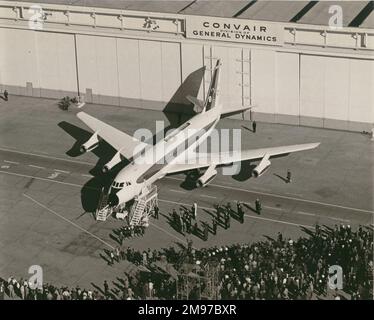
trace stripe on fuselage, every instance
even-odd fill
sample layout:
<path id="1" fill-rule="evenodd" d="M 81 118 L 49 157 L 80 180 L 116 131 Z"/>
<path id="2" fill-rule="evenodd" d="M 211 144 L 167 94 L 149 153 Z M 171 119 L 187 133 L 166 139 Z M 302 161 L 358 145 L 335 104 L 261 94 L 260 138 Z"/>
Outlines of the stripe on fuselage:
<path id="1" fill-rule="evenodd" d="M 160 160 L 164 163 L 156 163 L 153 165 L 138 178 L 136 182 L 141 183 L 149 179 L 155 174 L 156 174 L 165 167 L 171 163 L 167 163 L 167 159 L 173 159 L 176 157 L 172 157 L 174 152 L 183 145 L 186 145 L 186 141 L 187 143 L 187 147 L 183 151 L 189 150 L 188 149 L 191 144 L 192 140 L 192 144 L 196 138 L 201 135 L 209 131 L 216 122 L 216 120 L 214 120 L 214 121 L 210 123 L 193 135 L 187 140 L 184 141 L 167 154 Z"/>

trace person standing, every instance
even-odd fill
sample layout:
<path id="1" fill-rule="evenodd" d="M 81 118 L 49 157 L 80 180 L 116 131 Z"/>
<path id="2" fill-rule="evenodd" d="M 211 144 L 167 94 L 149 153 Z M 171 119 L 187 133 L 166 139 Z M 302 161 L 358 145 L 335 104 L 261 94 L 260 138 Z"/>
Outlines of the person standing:
<path id="1" fill-rule="evenodd" d="M 183 233 L 184 233 L 184 222 L 182 210 L 180 207 L 178 217 L 179 230 Z"/>
<path id="2" fill-rule="evenodd" d="M 216 235 L 217 233 L 217 219 L 213 217 L 212 225 L 212 229 L 213 235 Z"/>
<path id="3" fill-rule="evenodd" d="M 194 203 L 192 209 L 193 219 L 196 220 L 197 218 L 197 203 Z"/>
<path id="4" fill-rule="evenodd" d="M 255 120 L 252 122 L 252 129 L 253 133 L 256 133 L 257 128 L 257 124 Z"/>
<path id="5" fill-rule="evenodd" d="M 240 203 L 239 201 L 237 204 L 237 211 L 239 218 L 240 223 L 243 224 L 244 222 L 244 212 Z"/>
<path id="6" fill-rule="evenodd" d="M 119 235 L 119 239 L 121 247 L 123 244 L 124 236 L 125 238 L 123 230 L 121 228 Z"/>
<path id="7" fill-rule="evenodd" d="M 5 101 L 8 101 L 8 92 L 6 89 L 4 92 L 4 97 Z"/>
<path id="8" fill-rule="evenodd" d="M 287 178 L 287 183 L 291 183 L 292 182 L 291 177 L 291 172 L 289 168 L 287 171 L 287 175 L 286 180 Z"/>
<path id="9" fill-rule="evenodd" d="M 225 211 L 224 219 L 224 223 L 225 229 L 226 231 L 229 227 L 230 229 L 230 215 L 228 211 Z"/>
<path id="10" fill-rule="evenodd" d="M 115 253 L 115 257 L 117 262 L 120 262 L 120 249 L 117 247 L 116 246 Z"/>
<path id="11" fill-rule="evenodd" d="M 155 219 L 157 219 L 158 221 L 159 217 L 159 209 L 157 205 L 156 205 L 154 209 L 154 215 Z"/>
<path id="12" fill-rule="evenodd" d="M 231 204 L 229 201 L 226 206 L 227 211 L 230 216 L 232 211 Z"/>
<path id="13" fill-rule="evenodd" d="M 191 231 L 191 219 L 190 215 L 186 215 L 185 217 L 186 231 L 189 234 Z"/>
<path id="14" fill-rule="evenodd" d="M 145 267 L 147 264 L 148 260 L 148 256 L 146 251 L 143 251 L 142 256 L 142 263 Z"/>
<path id="15" fill-rule="evenodd" d="M 4 300 L 5 296 L 5 288 L 3 280 L 0 285 L 0 300 Z"/>
<path id="16" fill-rule="evenodd" d="M 193 228 L 193 234 L 198 235 L 199 231 L 198 223 L 195 221 Z"/>
<path id="17" fill-rule="evenodd" d="M 187 239 L 187 252 L 190 254 L 192 251 L 193 247 L 193 243 L 192 239 Z"/>
<path id="18" fill-rule="evenodd" d="M 106 297 L 108 297 L 109 291 L 109 286 L 106 280 L 104 282 L 104 293 Z"/>
<path id="19" fill-rule="evenodd" d="M 220 220 L 221 206 L 218 204 L 216 207 L 216 216 L 218 223 Z"/>
<path id="20" fill-rule="evenodd" d="M 181 216 L 180 220 L 181 230 L 182 233 L 185 233 L 186 229 L 186 223 L 185 219 Z"/>
<path id="21" fill-rule="evenodd" d="M 209 232 L 209 227 L 207 223 L 205 221 L 204 224 L 204 229 L 203 227 L 204 233 L 204 241 L 207 241 L 208 240 Z"/>
<path id="22" fill-rule="evenodd" d="M 260 200 L 257 198 L 255 202 L 255 206 L 257 214 L 259 215 L 261 214 L 262 206 Z"/>
<path id="23" fill-rule="evenodd" d="M 110 253 L 110 265 L 113 265 L 114 263 L 114 254 L 112 250 Z"/>

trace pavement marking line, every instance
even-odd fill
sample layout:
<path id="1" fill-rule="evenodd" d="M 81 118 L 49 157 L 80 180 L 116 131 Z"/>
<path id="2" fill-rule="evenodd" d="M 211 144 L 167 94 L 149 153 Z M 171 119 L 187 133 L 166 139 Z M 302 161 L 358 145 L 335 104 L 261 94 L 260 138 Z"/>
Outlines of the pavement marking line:
<path id="1" fill-rule="evenodd" d="M 86 103 L 84 102 L 79 104 L 75 107 L 79 109 L 83 107 L 83 105 L 84 107 Z"/>
<path id="2" fill-rule="evenodd" d="M 250 215 L 246 214 L 244 215 L 250 218 L 258 219 L 272 222 L 284 224 L 300 227 L 310 228 L 311 229 L 315 229 L 315 227 L 307 225 L 300 224 L 288 222 L 267 218 L 255 216 Z"/>
<path id="3" fill-rule="evenodd" d="M 53 171 L 55 171 L 63 173 L 70 174 L 71 172 L 70 171 L 66 171 L 58 169 L 53 169 Z"/>
<path id="4" fill-rule="evenodd" d="M 177 236 L 176 236 L 164 229 L 151 222 L 149 222 L 150 224 L 151 225 L 157 229 L 167 234 L 176 239 L 179 239 L 177 240 L 184 242 L 182 243 L 187 243 L 186 240 L 184 240 L 180 238 Z"/>
<path id="5" fill-rule="evenodd" d="M 168 190 L 174 192 L 179 193 L 185 193 L 185 191 L 173 189 L 170 189 Z"/>
<path id="6" fill-rule="evenodd" d="M 306 212 L 302 211 L 297 211 L 298 214 L 310 216 L 316 216 L 316 214 Z"/>
<path id="7" fill-rule="evenodd" d="M 298 198 L 269 193 L 252 190 L 248 190 L 231 186 L 227 186 L 215 184 L 209 184 L 213 186 L 220 188 L 235 190 L 250 193 L 254 193 L 264 195 L 297 201 L 328 206 L 333 207 L 365 213 L 374 214 L 374 211 L 369 210 L 350 207 L 343 206 L 335 204 L 321 202 L 317 201 Z M 86 162 L 67 159 L 50 156 L 39 154 L 24 152 L 12 149 L 8 149 L 0 146 L 0 151 L 6 151 L 16 153 L 41 157 L 57 160 L 65 161 L 75 163 L 95 166 L 95 163 Z M 174 177 L 166 176 L 165 179 L 175 180 L 180 181 L 184 181 L 185 179 L 178 178 Z"/>
<path id="8" fill-rule="evenodd" d="M 3 162 L 12 164 L 16 164 L 17 165 L 21 163 L 7 160 L 3 160 Z"/>
<path id="9" fill-rule="evenodd" d="M 0 173 L 9 174 L 7 175 L 12 175 L 29 178 L 33 178 L 38 180 L 42 180 L 44 181 L 57 183 L 65 185 L 73 186 L 78 187 L 83 187 L 83 185 L 76 184 L 72 183 L 63 182 L 61 181 L 57 181 L 46 178 L 37 177 L 29 175 L 21 174 L 0 170 Z"/>
<path id="10" fill-rule="evenodd" d="M 326 217 L 332 220 L 338 221 L 349 222 L 351 221 L 347 219 L 346 219 L 331 217 Z"/>
<path id="11" fill-rule="evenodd" d="M 281 208 L 269 206 L 262 206 L 265 208 L 273 209 L 274 210 L 283 211 L 283 209 Z"/>
<path id="12" fill-rule="evenodd" d="M 206 195 L 202 194 L 201 197 L 209 198 L 216 199 L 218 198 L 214 196 Z"/>
<path id="13" fill-rule="evenodd" d="M 344 209 L 349 210 L 372 214 L 374 214 L 374 211 L 367 210 L 363 209 L 349 207 L 333 204 L 316 201 L 286 196 L 275 194 L 257 191 L 252 190 L 248 190 L 231 186 L 227 186 L 215 184 L 211 184 L 209 185 L 214 186 L 220 188 L 228 189 L 245 192 L 250 193 L 254 193 L 268 196 L 297 201 L 309 203 L 316 204 Z M 168 176 L 170 177 L 164 177 L 167 179 L 177 180 L 180 181 L 184 181 L 184 179 L 177 178 Z"/>
<path id="14" fill-rule="evenodd" d="M 115 248 L 111 245 L 94 234 L 83 228 L 77 224 L 66 218 L 49 208 L 44 205 L 31 197 L 25 194 L 22 195 L 27 198 L 36 204 L 55 215 L 74 226 L 80 230 L 88 234 L 114 250 Z"/>
<path id="15" fill-rule="evenodd" d="M 83 187 L 83 185 L 58 181 L 52 180 L 45 178 L 36 177 L 28 175 L 14 173 L 1 170 L 0 169 L 0 173 L 11 175 L 26 177 L 44 181 L 57 183 L 67 185 L 78 187 Z M 290 225 L 301 226 L 308 227 L 300 224 L 296 224 L 289 222 L 274 220 L 266 218 L 258 217 L 254 217 L 261 220 L 270 221 L 274 221 L 276 222 Z M 191 204 L 189 204 L 178 202 L 167 200 L 159 199 L 160 202 L 162 202 L 174 204 L 187 206 L 191 206 Z M 197 207 L 200 208 L 208 210 L 214 210 L 214 208 L 211 208 L 200 206 Z M 89 189 L 100 190 L 96 188 L 95 188 L 91 188 Z M 254 216 L 249 216 L 252 217 Z M 310 227 L 312 226 L 307 226 Z"/>
<path id="16" fill-rule="evenodd" d="M 56 157 L 48 155 L 31 153 L 30 152 L 26 152 L 15 150 L 3 148 L 0 147 L 0 151 L 4 151 L 16 153 L 21 154 L 28 155 L 45 158 L 55 160 L 67 161 L 68 162 L 95 166 L 95 163 L 86 162 L 68 159 Z"/>
<path id="17" fill-rule="evenodd" d="M 39 166 L 33 165 L 29 165 L 29 167 L 31 167 L 39 169 L 45 169 L 47 168 Z"/>
<path id="18" fill-rule="evenodd" d="M 305 195 L 294 193 L 285 192 L 285 194 L 292 196 L 304 197 L 303 196 Z"/>

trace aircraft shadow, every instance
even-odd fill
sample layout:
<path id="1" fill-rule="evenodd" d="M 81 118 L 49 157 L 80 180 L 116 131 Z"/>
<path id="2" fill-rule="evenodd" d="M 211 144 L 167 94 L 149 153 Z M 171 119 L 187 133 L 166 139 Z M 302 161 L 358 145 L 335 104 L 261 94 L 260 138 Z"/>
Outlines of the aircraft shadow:
<path id="1" fill-rule="evenodd" d="M 184 190 L 191 191 L 197 188 L 196 184 L 196 180 L 193 179 L 187 175 L 185 180 L 180 184 L 180 187 L 184 189 Z"/>
<path id="2" fill-rule="evenodd" d="M 274 174 L 276 173 L 272 174 L 277 177 L 286 183 L 288 183 L 288 180 L 280 175 L 278 174 Z"/>
<path id="3" fill-rule="evenodd" d="M 93 176 L 81 189 L 81 200 L 83 209 L 87 212 L 94 212 L 97 208 L 102 188 L 108 188 L 113 179 L 119 171 L 129 163 L 128 161 L 123 161 L 105 174 L 102 173 L 102 167 L 114 157 L 116 150 L 105 141 L 100 141 L 99 146 L 92 151 L 98 158 L 96 165 L 90 172 Z M 182 122 L 186 121 L 194 115 L 193 106 L 186 98 L 186 95 L 197 96 L 201 85 L 205 70 L 204 66 L 189 75 L 177 90 L 164 109 L 163 112 L 169 121 L 170 125 L 166 128 L 164 133 L 174 127 L 179 126 Z M 75 139 L 74 145 L 65 153 L 71 157 L 77 157 L 81 155 L 80 147 L 84 143 L 92 136 L 92 132 L 86 130 L 65 121 L 63 121 L 57 124 L 62 129 L 68 134 Z M 156 142 L 157 133 L 152 137 L 153 141 L 146 141 L 153 144 Z M 192 184 L 188 184 L 189 188 L 192 188 Z"/>
<path id="4" fill-rule="evenodd" d="M 203 68 L 198 69 L 193 72 L 185 79 L 181 85 L 174 94 L 163 110 L 163 112 L 167 118 L 172 128 L 178 127 L 181 123 L 188 120 L 195 114 L 192 103 L 185 98 L 189 95 L 193 97 L 197 97 L 199 92 L 200 87 L 203 79 L 206 67 L 201 67 Z"/>
<path id="5" fill-rule="evenodd" d="M 251 178 L 253 173 L 253 169 L 257 166 L 250 163 L 252 162 L 248 161 L 242 161 L 241 164 L 240 171 L 236 174 L 232 176 L 233 179 L 237 181 L 242 182 L 247 180 Z"/>

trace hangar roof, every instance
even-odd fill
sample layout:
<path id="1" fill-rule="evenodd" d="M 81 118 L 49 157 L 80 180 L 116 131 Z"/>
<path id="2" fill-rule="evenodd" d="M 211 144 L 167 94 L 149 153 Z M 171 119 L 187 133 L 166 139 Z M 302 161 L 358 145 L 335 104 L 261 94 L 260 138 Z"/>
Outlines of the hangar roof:
<path id="1" fill-rule="evenodd" d="M 307 12 L 298 22 L 305 24 L 313 24 L 320 25 L 327 24 L 331 16 L 329 12 L 329 7 L 337 4 L 337 1 L 320 1 Z M 343 26 L 349 26 L 350 24 L 358 15 L 365 7 L 369 3 L 362 1 L 339 1 L 338 5 L 342 8 L 343 18 Z"/>
<path id="2" fill-rule="evenodd" d="M 374 11 L 372 11 L 361 25 L 361 27 L 366 28 L 373 28 L 374 26 Z"/>
<path id="3" fill-rule="evenodd" d="M 240 18 L 244 18 L 256 20 L 263 20 L 285 22 L 290 22 L 308 3 L 308 1 L 259 1 L 255 2 L 252 2 L 253 4 L 236 17 Z"/>
<path id="4" fill-rule="evenodd" d="M 44 3 L 58 4 L 78 6 L 97 7 L 152 12 L 171 13 L 192 15 L 226 17 L 230 17 L 255 20 L 263 20 L 279 22 L 293 22 L 305 24 L 327 25 L 330 17 L 328 10 L 330 5 L 340 5 L 343 10 L 343 26 L 348 27 L 357 27 L 374 28 L 374 21 L 373 15 L 374 1 L 293 1 L 275 0 L 271 1 L 259 0 L 231 0 L 229 1 L 217 0 L 151 0 L 145 1 L 141 0 L 137 1 L 119 0 L 23 0 L 23 2 Z"/>

